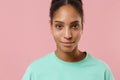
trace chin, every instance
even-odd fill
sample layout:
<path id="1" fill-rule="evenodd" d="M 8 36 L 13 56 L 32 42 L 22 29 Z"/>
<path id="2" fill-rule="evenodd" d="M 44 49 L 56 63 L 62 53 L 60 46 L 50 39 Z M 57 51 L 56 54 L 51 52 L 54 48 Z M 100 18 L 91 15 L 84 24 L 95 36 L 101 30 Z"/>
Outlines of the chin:
<path id="1" fill-rule="evenodd" d="M 74 49 L 72 48 L 62 48 L 61 51 L 67 53 L 73 52 Z"/>
<path id="2" fill-rule="evenodd" d="M 69 53 L 73 52 L 77 47 L 75 46 L 65 47 L 67 46 L 57 46 L 57 48 L 60 52 Z"/>

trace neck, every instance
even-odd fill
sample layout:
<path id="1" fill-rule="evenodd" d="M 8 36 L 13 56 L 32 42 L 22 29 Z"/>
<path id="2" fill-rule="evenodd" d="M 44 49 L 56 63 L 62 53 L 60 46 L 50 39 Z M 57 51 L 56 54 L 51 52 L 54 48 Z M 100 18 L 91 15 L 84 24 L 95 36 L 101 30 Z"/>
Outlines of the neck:
<path id="1" fill-rule="evenodd" d="M 76 62 L 81 60 L 85 58 L 85 54 L 77 49 L 72 51 L 73 52 L 62 52 L 62 51 L 57 49 L 55 52 L 56 56 L 62 60 L 68 62 Z"/>

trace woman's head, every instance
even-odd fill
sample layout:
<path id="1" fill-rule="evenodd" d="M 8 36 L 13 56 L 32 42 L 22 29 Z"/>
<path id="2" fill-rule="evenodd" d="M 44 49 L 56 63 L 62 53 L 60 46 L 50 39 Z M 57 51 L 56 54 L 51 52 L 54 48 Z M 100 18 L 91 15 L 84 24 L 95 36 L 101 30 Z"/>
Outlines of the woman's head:
<path id="1" fill-rule="evenodd" d="M 57 50 L 64 52 L 72 52 L 76 50 L 77 50 L 78 44 L 79 41 L 83 30 L 83 17 L 82 2 L 79 0 L 53 0 L 52 3 L 51 7 L 50 11 L 51 10 L 50 14 L 51 18 L 51 31 L 54 38 L 57 46 Z M 77 8 L 78 7 L 80 8 Z"/>
<path id="2" fill-rule="evenodd" d="M 75 8 L 79 14 L 82 20 L 82 25 L 83 23 L 83 21 L 84 17 L 83 19 L 84 14 L 83 9 L 83 4 L 81 0 L 52 0 L 50 10 L 50 14 L 51 24 L 56 11 L 61 7 L 65 5 L 69 5 L 68 4 Z"/>

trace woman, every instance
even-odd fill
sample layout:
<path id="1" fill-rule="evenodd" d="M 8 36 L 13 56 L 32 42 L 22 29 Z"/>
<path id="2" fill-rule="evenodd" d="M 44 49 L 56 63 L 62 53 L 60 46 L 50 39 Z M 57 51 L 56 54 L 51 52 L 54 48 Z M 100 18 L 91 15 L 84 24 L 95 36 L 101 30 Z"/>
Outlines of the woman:
<path id="1" fill-rule="evenodd" d="M 114 80 L 114 79 L 111 72 L 110 71 L 109 67 L 103 62 L 91 56 L 89 53 L 80 51 L 78 48 L 78 43 L 82 34 L 83 30 L 83 12 L 82 1 L 80 0 L 52 0 L 50 11 L 51 25 L 51 31 L 53 36 L 56 43 L 56 49 L 55 51 L 50 53 L 44 57 L 40 59 L 37 60 L 30 65 L 26 71 L 25 76 L 24 74 L 23 80 Z"/>

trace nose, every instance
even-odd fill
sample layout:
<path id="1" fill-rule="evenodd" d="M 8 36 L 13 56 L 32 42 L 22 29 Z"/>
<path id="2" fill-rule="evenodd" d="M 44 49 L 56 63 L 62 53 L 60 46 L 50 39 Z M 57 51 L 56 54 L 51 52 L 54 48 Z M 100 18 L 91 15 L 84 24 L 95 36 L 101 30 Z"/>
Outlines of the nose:
<path id="1" fill-rule="evenodd" d="M 65 29 L 65 31 L 64 38 L 67 39 L 71 39 L 72 38 L 72 34 L 70 29 Z"/>

